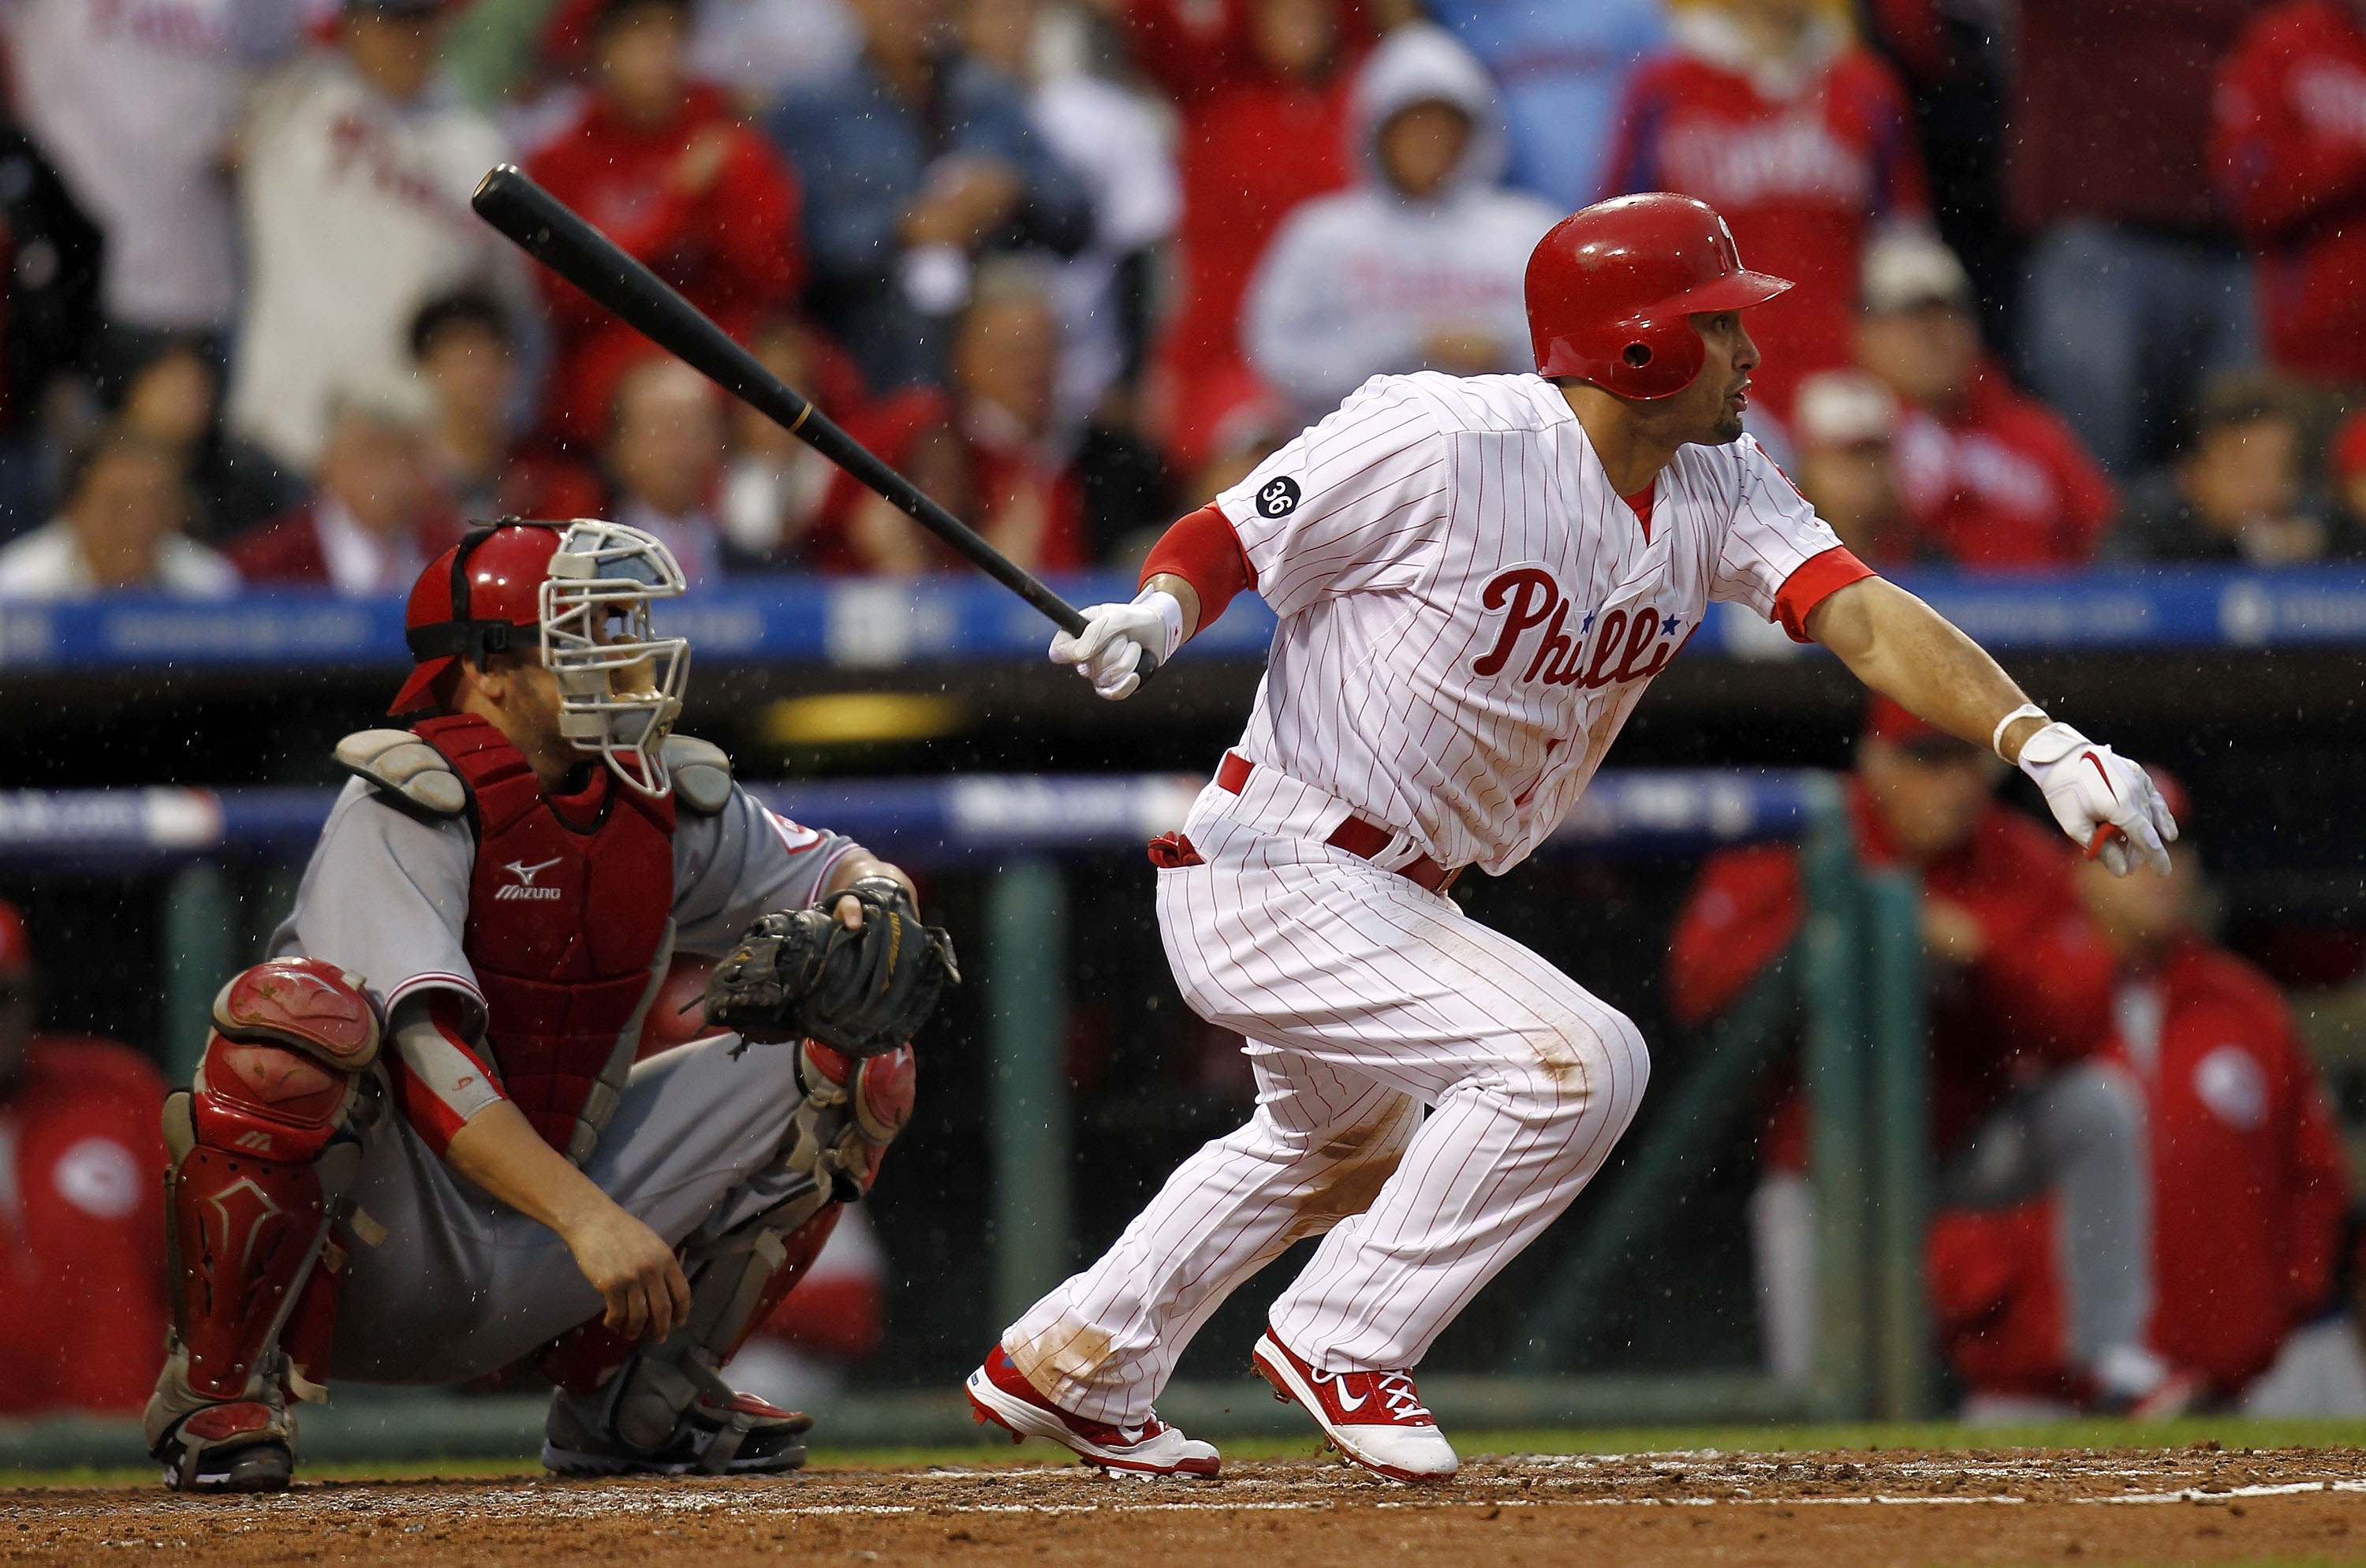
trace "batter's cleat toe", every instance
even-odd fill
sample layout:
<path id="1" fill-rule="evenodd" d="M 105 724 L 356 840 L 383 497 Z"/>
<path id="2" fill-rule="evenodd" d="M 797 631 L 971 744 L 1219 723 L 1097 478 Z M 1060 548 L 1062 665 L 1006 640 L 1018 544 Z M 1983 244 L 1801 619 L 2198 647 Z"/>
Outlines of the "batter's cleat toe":
<path id="1" fill-rule="evenodd" d="M 290 1484 L 294 1465 L 292 1433 L 282 1415 L 262 1402 L 240 1401 L 205 1406 L 178 1422 L 157 1448 L 154 1456 L 163 1462 L 163 1483 L 173 1491 L 208 1493 L 254 1493 L 284 1490 Z"/>
<path id="2" fill-rule="evenodd" d="M 1292 1352 L 1268 1330 L 1253 1350 L 1253 1365 L 1274 1387 L 1278 1400 L 1298 1403 L 1310 1412 L 1332 1445 L 1348 1460 L 1384 1478 L 1407 1483 L 1441 1482 L 1458 1472 L 1459 1460 L 1419 1397 L 1409 1371 L 1323 1372 Z"/>
<path id="3" fill-rule="evenodd" d="M 753 1395 L 739 1393 L 725 1406 L 702 1397 L 682 1412 L 669 1440 L 651 1450 L 637 1450 L 587 1416 L 576 1398 L 562 1391 L 555 1395 L 546 1420 L 541 1461 L 553 1474 L 580 1476 L 715 1474 L 737 1475 L 780 1474 L 802 1469 L 808 1456 L 803 1436 L 813 1425 L 808 1416 L 782 1410 Z"/>
<path id="4" fill-rule="evenodd" d="M 1117 1427 L 1084 1419 L 1055 1407 L 1020 1373 L 999 1344 L 967 1381 L 966 1390 L 976 1423 L 999 1425 L 1010 1433 L 1014 1442 L 1031 1436 L 1060 1443 L 1110 1473 L 1139 1477 L 1170 1476 L 1211 1477 L 1219 1473 L 1221 1458 L 1213 1445 L 1190 1439 L 1158 1419 L 1155 1412 L 1139 1427 Z"/>

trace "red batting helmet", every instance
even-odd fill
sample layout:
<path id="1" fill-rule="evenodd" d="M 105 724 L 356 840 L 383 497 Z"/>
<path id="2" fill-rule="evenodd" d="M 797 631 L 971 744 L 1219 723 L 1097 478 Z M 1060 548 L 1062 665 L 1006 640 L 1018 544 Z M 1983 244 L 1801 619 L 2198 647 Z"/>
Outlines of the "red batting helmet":
<path id="1" fill-rule="evenodd" d="M 1763 304 L 1792 288 L 1788 280 L 1743 269 L 1725 221 L 1708 205 L 1689 197 L 1658 192 L 1621 197 L 1589 207 L 1557 223 L 1534 248 L 1526 274 L 1527 309 L 1539 375 L 1588 381 L 1621 397 L 1641 400 L 1666 398 L 1687 387 L 1705 364 L 1706 349 L 1686 318 Z"/>

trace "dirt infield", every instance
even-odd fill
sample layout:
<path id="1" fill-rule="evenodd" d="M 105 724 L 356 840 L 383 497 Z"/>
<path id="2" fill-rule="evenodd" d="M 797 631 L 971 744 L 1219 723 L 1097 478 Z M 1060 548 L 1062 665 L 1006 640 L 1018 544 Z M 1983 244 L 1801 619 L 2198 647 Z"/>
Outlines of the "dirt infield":
<path id="1" fill-rule="evenodd" d="M 1251 1461 L 1207 1483 L 1121 1483 L 1076 1467 L 1023 1465 L 901 1471 L 819 1470 L 785 1482 L 579 1483 L 546 1479 L 308 1483 L 283 1495 L 241 1499 L 177 1498 L 152 1488 L 25 1488 L 0 1494 L 0 1557 L 60 1564 L 161 1562 L 263 1568 L 280 1563 L 828 1562 L 1106 1563 L 1148 1568 L 1211 1563 L 1366 1568 L 1376 1562 L 1862 1565 L 1912 1563 L 2316 1562 L 2366 1561 L 2366 1450 L 2175 1450 L 1636 1454 L 1482 1457 L 1448 1487 L 1415 1489 L 1375 1482 L 1331 1463 Z"/>

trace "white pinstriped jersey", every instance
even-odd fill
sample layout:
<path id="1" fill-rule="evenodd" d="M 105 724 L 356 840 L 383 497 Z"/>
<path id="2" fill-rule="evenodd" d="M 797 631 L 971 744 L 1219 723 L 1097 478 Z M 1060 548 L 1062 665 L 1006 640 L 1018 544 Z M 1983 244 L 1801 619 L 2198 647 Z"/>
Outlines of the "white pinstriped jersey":
<path id="1" fill-rule="evenodd" d="M 1801 565 L 1841 543 L 1753 440 L 1683 449 L 1657 480 L 1648 533 L 1615 490 L 1560 389 L 1532 374 L 1459 378 L 1426 372 L 1374 378 L 1217 499 L 1279 625 L 1240 753 L 1340 799 L 1359 816 L 1406 834 L 1438 863 L 1503 872 L 1525 858 L 1573 806 L 1645 688 L 1699 626 L 1709 600 L 1737 602 L 1771 619 L 1783 585 Z"/>

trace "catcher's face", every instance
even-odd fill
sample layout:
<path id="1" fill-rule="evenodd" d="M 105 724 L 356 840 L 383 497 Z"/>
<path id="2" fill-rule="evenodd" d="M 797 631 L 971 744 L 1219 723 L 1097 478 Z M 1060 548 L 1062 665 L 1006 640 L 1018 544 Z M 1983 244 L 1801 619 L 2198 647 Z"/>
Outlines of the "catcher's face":
<path id="1" fill-rule="evenodd" d="M 519 750 L 546 788 L 555 787 L 584 759 L 561 728 L 560 695 L 555 675 L 529 656 L 498 655 L 485 670 L 463 660 L 456 697 L 458 711 L 486 718 Z"/>

